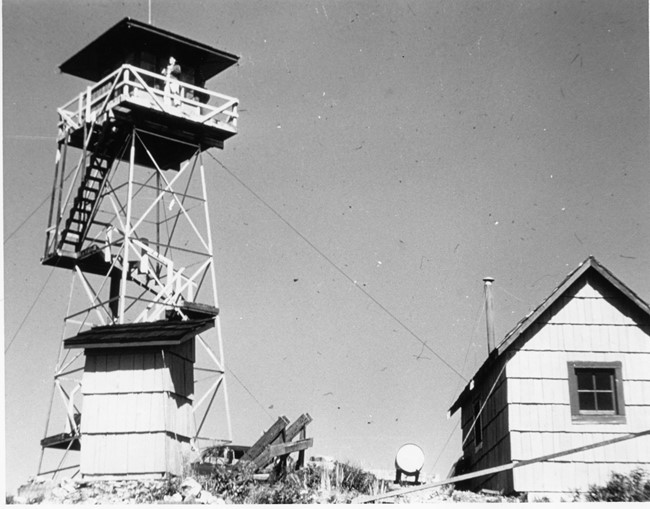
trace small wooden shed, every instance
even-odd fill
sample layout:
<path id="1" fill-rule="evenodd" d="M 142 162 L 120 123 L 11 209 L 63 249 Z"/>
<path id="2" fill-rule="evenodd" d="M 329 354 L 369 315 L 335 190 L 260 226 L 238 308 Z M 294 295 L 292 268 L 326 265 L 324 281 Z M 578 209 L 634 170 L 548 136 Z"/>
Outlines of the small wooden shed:
<path id="1" fill-rule="evenodd" d="M 64 341 L 65 348 L 84 348 L 86 359 L 82 383 L 83 403 L 83 415 L 81 421 L 81 474 L 90 479 L 163 477 L 168 474 L 183 475 L 184 462 L 190 463 L 190 443 L 195 431 L 192 410 L 194 391 L 195 336 L 213 326 L 214 319 L 195 319 L 183 321 L 165 321 L 96 327 Z"/>
<path id="2" fill-rule="evenodd" d="M 455 474 L 473 472 L 517 461 L 523 461 L 650 429 L 650 307 L 593 257 L 589 257 L 560 284 L 539 306 L 516 325 L 494 349 L 450 408 L 450 415 L 461 409 L 463 454 L 455 468 Z M 584 491 L 590 484 L 605 484 L 613 472 L 627 473 L 635 467 L 650 468 L 650 435 L 640 437 L 469 480 L 463 488 L 502 490 L 506 493 L 528 493 L 529 499 L 571 500 L 576 490 Z"/>

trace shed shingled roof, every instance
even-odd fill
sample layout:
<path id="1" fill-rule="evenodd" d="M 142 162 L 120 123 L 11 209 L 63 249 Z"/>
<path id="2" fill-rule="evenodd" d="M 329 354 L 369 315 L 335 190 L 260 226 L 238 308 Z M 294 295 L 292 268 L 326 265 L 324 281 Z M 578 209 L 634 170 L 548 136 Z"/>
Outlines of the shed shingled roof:
<path id="1" fill-rule="evenodd" d="M 111 325 L 94 327 L 64 341 L 64 348 L 84 348 L 88 349 L 101 348 L 124 348 L 150 346 L 171 346 L 178 345 L 190 339 L 214 326 L 214 318 L 181 321 L 171 320 L 165 320 L 150 322 Z"/>
<path id="2" fill-rule="evenodd" d="M 465 398 L 471 393 L 472 381 L 481 379 L 496 365 L 498 361 L 523 335 L 529 327 L 581 277 L 590 270 L 594 270 L 625 297 L 635 305 L 641 312 L 650 318 L 650 306 L 592 256 L 590 256 L 568 275 L 539 306 L 529 313 L 510 330 L 486 359 L 449 409 L 450 416 L 462 406 Z"/>

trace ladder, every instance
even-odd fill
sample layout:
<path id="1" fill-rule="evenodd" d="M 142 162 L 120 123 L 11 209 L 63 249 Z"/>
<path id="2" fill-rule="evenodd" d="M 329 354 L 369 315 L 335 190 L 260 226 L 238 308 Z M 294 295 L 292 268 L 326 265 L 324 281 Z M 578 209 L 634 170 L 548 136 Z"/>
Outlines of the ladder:
<path id="1" fill-rule="evenodd" d="M 93 127 L 92 137 L 96 138 L 86 169 L 72 204 L 68 217 L 62 230 L 58 248 L 62 252 L 72 252 L 76 254 L 80 253 L 84 242 L 93 223 L 110 170 L 116 157 L 115 144 L 120 137 L 112 134 L 113 127 L 110 122 L 106 122 L 103 127 Z"/>

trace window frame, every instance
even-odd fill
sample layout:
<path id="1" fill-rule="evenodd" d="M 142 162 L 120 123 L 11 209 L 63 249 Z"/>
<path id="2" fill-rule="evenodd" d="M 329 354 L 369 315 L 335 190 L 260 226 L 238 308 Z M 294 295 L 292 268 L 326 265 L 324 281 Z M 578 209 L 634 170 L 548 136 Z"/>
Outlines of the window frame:
<path id="1" fill-rule="evenodd" d="M 618 361 L 601 362 L 597 361 L 568 361 L 568 374 L 571 416 L 572 423 L 579 424 L 626 424 L 625 405 L 622 378 L 622 363 Z M 579 403 L 578 388 L 576 371 L 581 369 L 605 370 L 612 370 L 614 374 L 614 385 L 613 389 L 615 409 L 613 413 L 607 412 L 589 411 L 581 414 Z"/>

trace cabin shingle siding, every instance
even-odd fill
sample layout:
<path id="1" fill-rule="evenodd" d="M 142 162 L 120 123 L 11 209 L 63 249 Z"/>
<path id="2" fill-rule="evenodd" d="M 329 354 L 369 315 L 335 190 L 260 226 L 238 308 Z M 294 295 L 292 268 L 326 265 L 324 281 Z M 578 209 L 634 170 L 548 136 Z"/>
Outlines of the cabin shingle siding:
<path id="1" fill-rule="evenodd" d="M 650 428 L 650 345 L 647 317 L 640 323 L 636 322 L 634 309 L 618 296 L 610 293 L 595 281 L 583 279 L 568 294 L 557 300 L 539 320 L 540 327 L 533 327 L 531 336 L 512 357 L 507 366 L 509 419 L 512 460 L 523 460 L 612 438 L 627 433 Z M 514 491 L 543 494 L 570 493 L 576 489 L 584 489 L 590 484 L 603 484 L 611 471 L 629 471 L 640 463 L 647 465 L 650 461 L 650 437 L 647 436 L 563 457 L 541 464 L 530 465 L 513 471 Z M 572 419 L 569 377 L 570 364 L 577 363 L 620 364 L 625 419 L 620 422 L 580 422 Z"/>
<path id="2" fill-rule="evenodd" d="M 508 438 L 508 425 L 507 386 L 505 373 L 500 368 L 493 370 L 488 379 L 482 384 L 482 388 L 476 387 L 473 396 L 462 407 L 462 436 L 465 443 L 463 448 L 465 458 L 464 463 L 461 467 L 468 471 L 484 469 L 499 465 L 510 461 L 510 444 Z M 491 476 L 474 479 L 460 485 L 459 489 L 466 489 L 477 490 L 482 488 L 493 489 L 506 489 L 512 492 L 512 472 L 506 471 Z M 475 418 L 474 404 L 479 401 L 482 406 L 496 380 L 496 384 L 486 403 L 481 415 L 483 441 L 479 449 L 475 446 L 474 430 L 469 431 Z"/>

